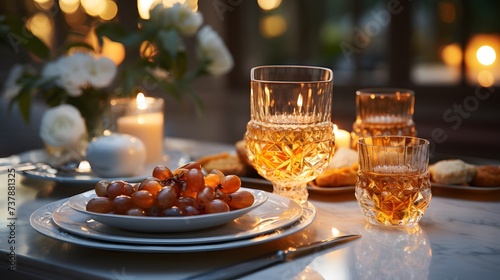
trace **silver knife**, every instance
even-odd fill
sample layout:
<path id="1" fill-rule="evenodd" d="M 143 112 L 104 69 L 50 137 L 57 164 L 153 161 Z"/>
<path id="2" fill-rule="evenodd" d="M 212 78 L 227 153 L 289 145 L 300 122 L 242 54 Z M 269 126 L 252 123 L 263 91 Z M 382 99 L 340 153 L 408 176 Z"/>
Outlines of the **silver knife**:
<path id="1" fill-rule="evenodd" d="M 313 253 L 331 247 L 336 244 L 347 242 L 361 237 L 361 235 L 347 235 L 343 236 L 335 237 L 295 247 L 291 247 L 285 250 L 279 250 L 269 255 L 265 255 L 245 262 L 225 267 L 190 277 L 185 280 L 208 280 L 215 279 L 213 280 L 233 279 L 240 277 L 264 268 L 280 263 L 290 261 L 310 253 Z"/>
<path id="2" fill-rule="evenodd" d="M 6 173 L 12 171 L 10 170 L 20 171 L 24 171 L 33 170 L 37 168 L 37 165 L 33 163 L 29 162 L 25 162 L 25 163 L 14 164 L 10 165 L 1 165 L 0 168 L 0 174 Z"/>

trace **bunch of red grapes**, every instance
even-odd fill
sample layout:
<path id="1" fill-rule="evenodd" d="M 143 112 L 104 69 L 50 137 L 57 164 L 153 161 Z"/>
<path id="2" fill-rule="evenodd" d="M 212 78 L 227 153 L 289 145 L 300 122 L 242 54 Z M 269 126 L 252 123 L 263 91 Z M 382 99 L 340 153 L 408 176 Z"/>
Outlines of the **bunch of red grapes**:
<path id="1" fill-rule="evenodd" d="M 189 216 L 214 213 L 226 212 L 251 206 L 255 199 L 252 193 L 241 189 L 241 179 L 235 175 L 224 175 L 220 170 L 214 170 L 205 176 L 199 163 L 195 162 L 190 162 L 172 171 L 164 165 L 159 165 L 154 168 L 151 176 L 138 183 L 128 183 L 122 180 L 109 181 L 101 180 L 95 186 L 96 197 L 89 200 L 86 207 L 88 211 L 99 213 L 110 213 L 135 216 L 158 216 L 162 217 L 175 216 Z"/>

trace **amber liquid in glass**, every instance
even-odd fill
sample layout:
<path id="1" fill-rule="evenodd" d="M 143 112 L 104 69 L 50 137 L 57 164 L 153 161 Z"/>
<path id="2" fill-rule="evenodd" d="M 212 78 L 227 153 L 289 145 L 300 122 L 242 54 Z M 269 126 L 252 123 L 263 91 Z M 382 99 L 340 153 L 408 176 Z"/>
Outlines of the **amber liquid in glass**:
<path id="1" fill-rule="evenodd" d="M 294 194 L 294 186 L 307 183 L 312 180 L 328 166 L 334 151 L 334 141 L 333 124 L 330 122 L 324 122 L 317 124 L 310 125 L 302 124 L 273 124 L 250 121 L 247 126 L 247 132 L 245 137 L 247 150 L 249 158 L 260 175 L 272 182 L 277 184 L 283 188 L 283 192 L 289 193 L 289 197 L 299 197 L 305 194 L 299 193 Z M 297 192 L 306 192 L 308 191 L 297 187 Z"/>
<path id="2" fill-rule="evenodd" d="M 396 123 L 371 123 L 355 124 L 354 129 L 358 135 L 365 137 L 369 136 L 388 135 L 416 136 L 416 132 L 415 127 L 413 123 L 401 122 Z"/>
<path id="3" fill-rule="evenodd" d="M 355 122 L 353 125 L 353 132 L 351 133 L 352 141 L 352 148 L 357 148 L 357 140 L 361 137 L 365 137 L 386 135 L 390 135 L 411 136 L 415 137 L 417 133 L 413 121 L 406 122 Z"/>
<path id="4" fill-rule="evenodd" d="M 373 169 L 377 172 L 370 172 L 358 171 L 358 179 L 355 194 L 363 212 L 368 219 L 372 224 L 408 226 L 416 224 L 421 219 L 431 200 L 431 193 L 430 176 L 428 172 L 419 172 L 413 171 L 405 166 L 377 166 Z"/>

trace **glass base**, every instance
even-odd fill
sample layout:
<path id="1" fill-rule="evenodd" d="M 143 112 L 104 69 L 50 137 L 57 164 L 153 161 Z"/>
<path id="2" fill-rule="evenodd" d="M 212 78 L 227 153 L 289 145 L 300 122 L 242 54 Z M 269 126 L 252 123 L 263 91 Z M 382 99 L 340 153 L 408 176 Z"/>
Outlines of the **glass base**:
<path id="1" fill-rule="evenodd" d="M 290 186 L 291 185 L 281 185 L 274 183 L 273 184 L 273 193 L 279 195 L 286 197 L 292 200 L 293 200 L 301 205 L 303 205 L 307 203 L 308 196 L 307 183 Z"/>
<path id="2" fill-rule="evenodd" d="M 411 227 L 416 226 L 423 216 L 431 200 L 431 196 L 430 188 L 422 190 L 416 194 L 413 194 L 412 197 L 418 197 L 419 201 L 403 200 L 397 199 L 397 195 L 386 195 L 390 198 L 385 198 L 382 196 L 378 196 L 357 186 L 355 188 L 355 196 L 362 212 L 368 222 L 373 225 L 396 227 Z"/>

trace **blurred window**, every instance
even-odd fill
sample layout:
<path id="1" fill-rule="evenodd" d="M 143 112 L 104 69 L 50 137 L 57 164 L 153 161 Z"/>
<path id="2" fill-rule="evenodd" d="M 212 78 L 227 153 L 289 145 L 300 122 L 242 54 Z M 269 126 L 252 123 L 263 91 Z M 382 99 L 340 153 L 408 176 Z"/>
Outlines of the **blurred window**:
<path id="1" fill-rule="evenodd" d="M 248 69 L 259 64 L 313 64 L 333 68 L 337 86 L 382 86 L 386 85 L 409 86 L 491 86 L 500 85 L 500 19 L 500 1 L 490 0 L 469 1 L 449 0 L 423 0 L 419 1 L 399 0 L 376 1 L 370 0 L 355 0 L 351 1 L 329 0 L 306 1 L 252 0 L 244 4 L 251 9 L 236 7 L 229 31 L 227 35 L 231 41 L 240 41 L 234 46 L 242 66 L 240 75 L 247 76 Z M 246 32 L 230 32 L 238 29 Z"/>

